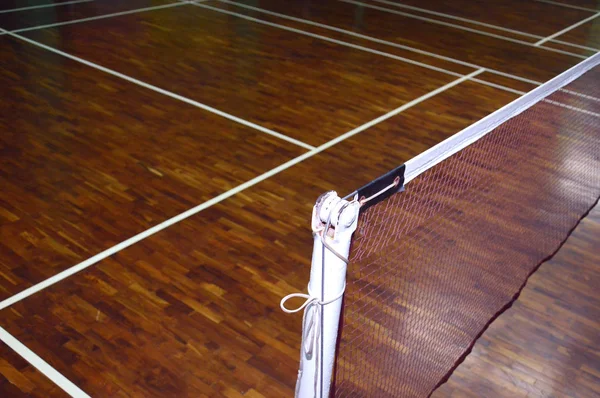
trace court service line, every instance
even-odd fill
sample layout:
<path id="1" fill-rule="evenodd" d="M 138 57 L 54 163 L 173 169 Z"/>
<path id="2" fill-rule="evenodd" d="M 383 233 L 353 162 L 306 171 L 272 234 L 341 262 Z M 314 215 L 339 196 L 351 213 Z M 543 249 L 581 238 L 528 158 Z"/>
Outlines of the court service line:
<path id="1" fill-rule="evenodd" d="M 219 2 L 251 10 L 289 20 L 296 22 L 329 30 L 381 44 L 387 45 L 398 48 L 465 66 L 477 69 L 484 68 L 487 72 L 538 86 L 542 85 L 543 83 L 482 66 L 448 57 L 411 47 L 365 35 L 328 25 L 267 10 L 243 4 L 228 0 L 217 0 Z M 274 23 L 262 20 L 242 14 L 210 6 L 204 5 L 201 7 L 236 16 L 256 22 L 325 40 L 332 41 L 337 44 L 348 46 L 379 55 L 421 66 L 430 69 L 435 70 L 455 76 L 462 76 L 462 74 L 431 66 L 431 65 L 411 60 L 385 52 L 376 50 L 320 35 Z M 506 91 L 515 92 L 513 89 L 479 79 L 470 79 L 481 84 L 502 89 Z M 600 101 L 600 99 L 568 90 L 562 90 L 573 95 L 582 97 L 597 101 Z M 197 4 L 193 0 L 191 4 Z"/>
<path id="2" fill-rule="evenodd" d="M 408 5 L 401 3 L 392 2 L 388 0 L 373 0 L 373 1 L 384 4 L 416 11 L 459 21 L 503 31 L 517 35 L 520 35 L 537 39 L 543 39 L 546 37 L 539 35 L 508 28 L 501 26 L 487 23 L 446 13 L 438 12 L 418 7 Z M 550 40 L 550 41 L 595 52 L 600 50 L 600 49 L 581 45 L 569 42 L 553 39 Z"/>
<path id="3" fill-rule="evenodd" d="M 259 19 L 235 12 L 211 6 L 205 4 L 201 4 L 197 1 L 193 1 L 189 4 L 199 7 L 212 10 L 217 12 L 234 16 L 254 22 L 284 30 L 325 41 L 352 48 L 378 55 L 393 59 L 443 73 L 461 78 L 463 74 L 417 61 L 407 58 L 389 53 L 384 52 L 367 47 L 362 46 L 325 36 L 313 33 L 287 26 Z"/>
<path id="4" fill-rule="evenodd" d="M 361 46 L 324 36 L 283 25 L 263 20 L 246 15 L 215 7 L 200 3 L 192 0 L 191 4 L 200 7 L 235 16 L 265 25 L 274 27 L 315 38 L 358 49 L 364 51 L 421 66 L 430 69 L 455 76 L 461 76 L 461 74 L 443 69 L 395 55 L 366 47 Z M 383 42 L 386 44 L 395 44 L 393 43 L 358 34 L 341 29 L 318 23 L 273 12 L 259 8 L 245 5 L 228 0 L 217 0 L 220 2 L 241 7 L 299 22 L 326 28 L 337 31 L 351 33 L 362 38 L 368 38 L 378 42 Z M 542 83 L 497 71 L 492 70 L 481 66 L 467 63 L 462 61 L 454 60 L 458 63 L 490 72 L 509 77 L 536 85 L 542 85 Z M 471 78 L 471 80 L 481 84 L 505 90 L 514 93 L 516 90 L 501 85 L 488 82 L 484 80 Z M 581 94 L 570 90 L 563 90 L 573 95 L 584 97 L 597 101 L 600 101 L 599 99 Z M 447 60 L 453 60 L 452 58 L 442 57 Z"/>
<path id="5" fill-rule="evenodd" d="M 573 29 L 594 19 L 600 16 L 600 12 L 597 13 L 576 23 L 541 40 L 535 43 L 535 46 L 539 46 L 544 43 Z"/>
<path id="6" fill-rule="evenodd" d="M 386 57 L 417 65 L 454 76 L 463 76 L 459 73 L 450 71 L 388 53 L 361 46 L 294 28 L 259 19 L 243 14 L 211 6 L 204 4 L 200 4 L 196 1 L 191 1 L 193 5 L 249 20 L 255 22 L 323 40 L 369 52 Z M 395 43 L 348 31 L 308 20 L 301 19 L 255 7 L 245 5 L 229 0 L 217 0 L 217 1 L 228 4 L 283 18 L 348 34 L 376 42 L 388 44 L 394 47 Z M 471 67 L 515 79 L 539 86 L 543 84 L 542 83 L 491 69 L 478 65 L 468 63 L 450 58 L 400 45 L 397 47 L 415 50 L 421 53 Z M 471 78 L 471 80 L 481 84 L 500 89 L 513 93 L 524 94 L 524 92 L 479 79 Z M 600 99 L 569 90 L 562 90 L 572 95 L 584 97 L 596 101 L 600 101 Z"/>
<path id="7" fill-rule="evenodd" d="M 189 3 L 177 2 L 172 3 L 130 10 L 107 14 L 99 15 L 91 17 L 60 22 L 17 29 L 10 31 L 13 33 L 18 33 L 41 29 L 50 28 L 85 22 L 126 15 L 168 8 L 180 6 L 184 5 Z"/>
<path id="8" fill-rule="evenodd" d="M 246 120 L 199 102 L 139 80 L 132 77 L 94 63 L 62 51 L 17 34 L 5 30 L 0 27 L 0 31 L 6 34 L 69 59 L 76 61 L 85 65 L 151 90 L 180 101 L 210 112 L 237 123 L 251 128 L 304 148 L 310 150 L 314 149 L 315 147 L 306 143 L 256 124 Z"/>
<path id="9" fill-rule="evenodd" d="M 600 119 L 600 113 L 598 113 L 579 108 L 574 106 L 548 99 L 544 99 L 543 101 L 550 104 L 567 109 L 577 112 L 581 113 L 598 118 Z"/>
<path id="10" fill-rule="evenodd" d="M 363 3 L 359 1 L 351 0 L 339 0 L 339 1 L 378 10 L 384 12 L 395 14 L 431 23 L 450 27 L 494 38 L 527 46 L 540 48 L 545 50 L 584 59 L 588 58 L 586 56 L 566 51 L 544 46 L 537 46 L 533 43 L 500 35 L 487 32 L 459 25 L 437 20 L 416 15 L 388 8 L 376 6 L 371 4 Z"/>
<path id="11" fill-rule="evenodd" d="M 43 8 L 56 7 L 65 5 L 81 3 L 95 1 L 93 0 L 72 0 L 74 1 L 69 1 L 57 3 L 52 3 L 48 4 L 38 5 L 23 7 L 10 9 L 0 10 L 0 14 L 15 12 L 24 11 Z"/>
<path id="12" fill-rule="evenodd" d="M 597 12 L 600 10 L 579 6 L 573 5 L 555 1 L 547 0 L 533 0 L 538 2 L 551 4 L 568 8 L 583 10 L 586 11 Z"/>
<path id="13" fill-rule="evenodd" d="M 77 273 L 111 256 L 124 249 L 202 211 L 279 173 L 341 142 L 418 104 L 484 72 L 483 68 L 469 74 L 444 85 L 405 104 L 387 113 L 359 126 L 309 151 L 262 174 L 180 214 L 162 222 L 116 245 L 97 254 L 92 257 L 22 291 L 0 302 L 0 311 Z"/>
<path id="14" fill-rule="evenodd" d="M 65 377 L 40 357 L 0 326 L 0 340 L 8 346 L 64 391 L 72 397 L 79 398 L 89 398 L 91 397 Z"/>
<path id="15" fill-rule="evenodd" d="M 228 0 L 216 0 L 220 2 L 274 16 L 304 24 L 313 26 L 341 33 L 369 41 L 394 47 L 419 54 L 428 56 L 475 69 L 485 68 L 487 72 L 495 74 L 538 86 L 544 83 L 538 81 L 522 77 L 468 62 L 445 56 L 416 48 L 385 40 L 366 35 L 324 24 L 301 18 L 294 17 L 260 8 L 247 5 Z M 235 15 L 244 17 L 243 14 L 234 13 Z M 215 9 L 218 11 L 222 9 Z M 283 25 L 276 25 L 278 27 Z"/>
<path id="16" fill-rule="evenodd" d="M 378 43 L 443 60 L 476 69 L 483 68 L 483 66 L 463 61 L 431 52 L 369 36 L 304 19 L 294 17 L 226 0 L 218 0 L 218 1 L 240 7 L 255 10 L 255 11 L 310 25 L 356 37 Z M 171 3 L 171 4 L 138 9 L 68 21 L 13 30 L 12 33 L 16 33 L 77 23 L 146 11 L 163 8 L 171 7 L 175 4 L 194 4 L 211 0 L 179 0 L 179 3 Z M 371 50 L 371 52 L 391 57 L 402 61 L 456 76 L 462 76 L 461 74 L 434 67 L 427 64 L 375 50 Z M 542 82 L 522 77 L 490 68 L 485 67 L 487 72 L 510 78 L 516 80 L 539 86 Z M 350 43 L 340 41 L 336 41 L 337 44 L 350 45 Z M 0 29 L 0 35 L 6 34 L 6 31 Z M 358 46 L 354 48 L 359 48 L 363 50 L 367 49 L 366 47 Z M 236 16 L 244 17 L 243 15 L 235 13 Z M 214 9 L 218 12 L 222 9 Z M 275 24 L 278 27 L 284 26 Z M 316 35 L 322 38 L 325 36 Z"/>
<path id="17" fill-rule="evenodd" d="M 577 112 L 600 118 L 600 113 L 590 111 L 577 107 L 556 101 L 547 99 L 543 99 L 542 101 L 553 105 L 571 110 Z M 474 77 L 469 80 L 502 90 L 516 94 L 521 96 L 527 94 L 527 92 L 525 92 L 507 87 L 497 84 L 483 81 Z M 591 100 L 599 101 L 599 99 L 594 97 L 590 97 Z M 560 91 L 564 92 L 568 92 L 568 90 L 561 89 Z"/>

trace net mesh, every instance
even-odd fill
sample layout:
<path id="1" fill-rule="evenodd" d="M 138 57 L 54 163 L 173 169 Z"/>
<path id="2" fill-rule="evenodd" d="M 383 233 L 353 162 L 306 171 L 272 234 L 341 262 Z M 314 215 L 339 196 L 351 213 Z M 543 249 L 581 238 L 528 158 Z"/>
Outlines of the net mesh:
<path id="1" fill-rule="evenodd" d="M 600 67 L 596 67 L 565 87 L 499 126 L 480 140 L 420 175 L 406 186 L 406 192 L 396 194 L 363 212 L 352 244 L 333 389 L 335 397 L 428 397 L 462 360 L 486 326 L 516 298 L 530 274 L 558 248 L 578 222 L 599 198 L 600 186 Z"/>

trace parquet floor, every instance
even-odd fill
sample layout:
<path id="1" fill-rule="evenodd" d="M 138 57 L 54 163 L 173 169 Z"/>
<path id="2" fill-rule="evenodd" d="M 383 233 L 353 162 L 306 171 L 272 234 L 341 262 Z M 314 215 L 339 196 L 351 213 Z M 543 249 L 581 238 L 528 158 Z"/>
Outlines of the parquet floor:
<path id="1" fill-rule="evenodd" d="M 305 289 L 312 243 L 309 221 L 314 200 L 327 189 L 347 193 L 406 161 L 600 50 L 600 5 L 594 0 L 403 1 L 375 0 L 273 1 L 78 0 L 72 1 L 10 0 L 0 3 L 0 341 L 0 397 L 92 396 L 97 397 L 293 397 L 299 354 L 301 317 L 281 313 L 278 300 L 288 293 Z M 535 273 L 517 303 L 489 328 L 466 361 L 436 393 L 440 396 L 516 397 L 593 396 L 600 394 L 598 255 L 600 224 L 597 208 L 583 221 L 557 256 Z"/>

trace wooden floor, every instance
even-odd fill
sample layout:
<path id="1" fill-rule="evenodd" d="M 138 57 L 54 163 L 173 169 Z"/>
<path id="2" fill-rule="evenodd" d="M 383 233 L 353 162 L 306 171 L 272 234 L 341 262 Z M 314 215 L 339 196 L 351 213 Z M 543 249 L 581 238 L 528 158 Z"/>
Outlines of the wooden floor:
<path id="1" fill-rule="evenodd" d="M 301 318 L 280 312 L 279 299 L 306 286 L 311 252 L 310 213 L 316 197 L 328 190 L 349 192 L 434 145 L 600 50 L 600 5 L 594 0 L 404 1 L 362 0 L 285 1 L 265 0 L 184 2 L 172 0 L 82 0 L 57 2 L 12 0 L 0 3 L 0 130 L 0 339 L 7 343 L 12 336 L 58 372 L 49 379 L 22 357 L 29 351 L 0 344 L 0 397 L 61 397 L 70 382 L 92 397 L 293 397 L 299 354 Z M 600 396 L 599 283 L 600 218 L 597 207 L 581 224 L 557 256 L 535 274 L 515 305 L 494 323 L 436 396 L 517 397 Z"/>

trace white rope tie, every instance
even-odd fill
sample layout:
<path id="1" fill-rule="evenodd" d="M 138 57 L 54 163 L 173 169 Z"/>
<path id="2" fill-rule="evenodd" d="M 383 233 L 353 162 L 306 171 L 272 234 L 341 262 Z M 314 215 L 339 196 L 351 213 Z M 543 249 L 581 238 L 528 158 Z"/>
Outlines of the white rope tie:
<path id="1" fill-rule="evenodd" d="M 322 306 L 329 304 L 341 298 L 345 291 L 345 284 L 344 287 L 340 293 L 335 297 L 330 300 L 326 301 L 319 301 L 319 298 L 315 296 L 310 292 L 310 288 L 308 288 L 308 294 L 300 293 L 293 293 L 288 295 L 281 299 L 280 303 L 280 307 L 284 312 L 289 313 L 295 313 L 300 311 L 311 304 L 316 304 Z M 302 305 L 297 308 L 293 309 L 289 309 L 285 306 L 285 302 L 292 298 L 297 298 L 304 298 L 306 301 Z"/>
<path id="2" fill-rule="evenodd" d="M 315 362 L 319 364 L 319 339 L 322 327 L 320 323 L 322 307 L 338 300 L 343 297 L 346 288 L 345 284 L 340 293 L 335 297 L 329 300 L 324 301 L 320 301 L 318 297 L 314 296 L 310 290 L 310 285 L 308 288 L 308 294 L 298 293 L 293 293 L 286 296 L 280 301 L 280 308 L 287 313 L 296 313 L 306 308 L 303 318 L 302 327 L 303 331 L 302 342 L 302 353 L 309 361 L 316 354 Z M 304 298 L 305 302 L 297 308 L 290 309 L 285 306 L 285 302 L 292 298 Z M 319 368 L 315 365 L 315 370 L 314 387 L 315 397 L 318 390 L 318 377 Z M 304 369 L 299 368 L 299 376 Z"/>

